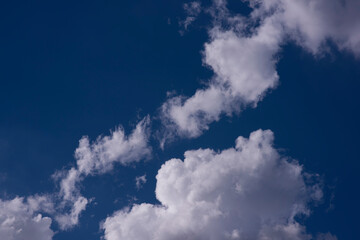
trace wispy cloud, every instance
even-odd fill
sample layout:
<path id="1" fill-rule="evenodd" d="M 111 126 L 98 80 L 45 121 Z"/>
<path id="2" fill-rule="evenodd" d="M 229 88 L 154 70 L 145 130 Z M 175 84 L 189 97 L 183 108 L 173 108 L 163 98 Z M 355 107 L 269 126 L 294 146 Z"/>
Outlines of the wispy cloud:
<path id="1" fill-rule="evenodd" d="M 135 184 L 137 189 L 138 189 L 142 188 L 145 183 L 147 182 L 146 175 L 145 173 L 144 175 L 136 177 L 135 180 Z"/>
<path id="2" fill-rule="evenodd" d="M 195 2 L 185 3 L 183 6 L 186 14 L 186 18 L 182 21 L 180 21 L 180 25 L 186 30 L 188 29 L 189 25 L 193 23 L 201 12 L 202 10 L 201 3 L 198 1 L 193 1 Z"/>

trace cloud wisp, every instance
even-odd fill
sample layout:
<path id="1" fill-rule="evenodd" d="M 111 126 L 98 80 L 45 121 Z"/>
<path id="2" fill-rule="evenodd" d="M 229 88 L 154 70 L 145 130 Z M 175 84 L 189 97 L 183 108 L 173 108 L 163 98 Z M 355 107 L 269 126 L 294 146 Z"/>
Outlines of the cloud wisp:
<path id="1" fill-rule="evenodd" d="M 187 16 L 185 19 L 185 20 L 179 22 L 179 26 L 183 26 L 184 30 L 187 30 L 189 26 L 190 25 L 195 21 L 197 17 L 201 12 L 202 10 L 201 3 L 197 1 L 193 1 L 195 2 L 185 3 L 183 6 L 184 9 L 187 15 Z"/>

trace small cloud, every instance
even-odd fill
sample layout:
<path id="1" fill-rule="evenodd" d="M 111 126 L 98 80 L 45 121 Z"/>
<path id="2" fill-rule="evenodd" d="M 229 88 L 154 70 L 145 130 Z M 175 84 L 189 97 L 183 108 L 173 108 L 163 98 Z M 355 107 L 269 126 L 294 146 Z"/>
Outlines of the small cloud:
<path id="1" fill-rule="evenodd" d="M 195 2 L 185 3 L 183 7 L 186 13 L 187 17 L 182 21 L 180 21 L 179 25 L 184 27 L 185 30 L 187 30 L 189 25 L 193 23 L 201 12 L 202 11 L 201 7 L 201 3 L 197 1 L 193 1 Z"/>
<path id="2" fill-rule="evenodd" d="M 136 177 L 135 179 L 136 187 L 138 190 L 147 182 L 146 175 L 145 173 L 144 175 Z"/>

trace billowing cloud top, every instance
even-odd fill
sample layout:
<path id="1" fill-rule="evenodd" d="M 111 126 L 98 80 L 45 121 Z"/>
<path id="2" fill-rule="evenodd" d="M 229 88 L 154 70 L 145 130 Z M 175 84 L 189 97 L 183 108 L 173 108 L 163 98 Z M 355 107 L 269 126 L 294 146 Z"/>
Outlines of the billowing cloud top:
<path id="1" fill-rule="evenodd" d="M 186 152 L 184 161 L 173 159 L 166 162 L 159 171 L 157 177 L 156 196 L 162 205 L 142 204 L 133 206 L 130 210 L 126 209 L 117 212 L 106 220 L 103 225 L 105 232 L 105 239 L 110 240 L 126 239 L 131 240 L 212 239 L 216 240 L 223 239 L 309 239 L 305 228 L 295 220 L 295 216 L 308 213 L 307 203 L 321 199 L 322 193 L 317 184 L 311 186 L 305 182 L 308 176 L 296 161 L 282 157 L 272 146 L 273 142 L 273 132 L 259 130 L 250 134 L 249 140 L 240 136 L 236 141 L 236 147 L 217 152 L 209 149 L 202 149 Z"/>

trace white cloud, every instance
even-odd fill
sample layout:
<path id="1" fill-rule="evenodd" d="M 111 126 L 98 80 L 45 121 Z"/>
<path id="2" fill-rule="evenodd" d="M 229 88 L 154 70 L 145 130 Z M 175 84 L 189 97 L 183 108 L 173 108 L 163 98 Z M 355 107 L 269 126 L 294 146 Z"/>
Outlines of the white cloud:
<path id="1" fill-rule="evenodd" d="M 104 173 L 112 170 L 114 163 L 119 163 L 123 165 L 127 165 L 150 157 L 151 153 L 151 149 L 148 144 L 148 140 L 149 136 L 148 129 L 150 121 L 149 116 L 140 121 L 130 136 L 126 136 L 123 129 L 121 127 L 112 132 L 110 136 L 100 137 L 94 143 L 90 144 L 88 137 L 84 137 L 80 140 L 79 147 L 75 150 L 75 155 L 77 162 L 78 171 L 86 175 Z"/>
<path id="2" fill-rule="evenodd" d="M 50 228 L 52 220 L 48 217 L 42 217 L 39 212 L 46 213 L 54 217 L 59 226 L 63 230 L 68 229 L 78 224 L 80 215 L 86 208 L 90 200 L 82 196 L 80 190 L 80 184 L 83 179 L 90 175 L 103 174 L 112 170 L 115 164 L 127 165 L 144 159 L 148 159 L 151 155 L 151 148 L 148 144 L 150 119 L 147 117 L 140 121 L 130 135 L 126 136 L 123 129 L 119 128 L 112 132 L 110 136 L 100 137 L 94 142 L 90 143 L 88 137 L 84 137 L 80 140 L 79 147 L 75 150 L 76 166 L 66 171 L 60 171 L 54 174 L 54 178 L 60 182 L 60 192 L 47 195 L 36 195 L 27 197 L 26 201 L 22 198 L 17 198 L 7 201 L 0 200 L 0 239 L 19 240 L 43 240 L 51 239 L 54 234 Z M 140 184 L 146 182 L 145 175 L 139 178 Z"/>
<path id="3" fill-rule="evenodd" d="M 210 40 L 205 45 L 203 53 L 203 62 L 213 70 L 214 76 L 204 89 L 198 89 L 192 97 L 177 96 L 169 98 L 161 107 L 161 117 L 164 128 L 161 138 L 161 145 L 177 136 L 188 138 L 198 137 L 207 129 L 212 122 L 217 121 L 224 115 L 230 116 L 241 111 L 247 106 L 254 106 L 263 98 L 267 91 L 276 87 L 279 79 L 276 69 L 277 55 L 281 49 L 281 45 L 290 40 L 295 42 L 316 55 L 321 55 L 327 47 L 328 40 L 332 40 L 340 50 L 350 51 L 356 56 L 360 56 L 360 1 L 356 0 L 303 0 L 299 1 L 289 0 L 248 0 L 253 10 L 250 16 L 231 15 L 226 7 L 227 1 L 223 0 L 214 0 L 211 8 L 203 11 L 210 13 L 213 18 L 213 26 L 209 31 Z"/>
<path id="4" fill-rule="evenodd" d="M 116 212 L 105 220 L 102 227 L 105 231 L 105 239 L 110 240 L 126 239 L 133 240 L 213 239 L 250 239 L 254 240 L 287 239 L 301 240 L 310 239 L 305 227 L 296 221 L 295 216 L 309 214 L 308 204 L 313 201 L 318 201 L 323 196 L 318 184 L 308 184 L 306 180 L 309 175 L 304 173 L 302 166 L 295 161 L 281 156 L 273 147 L 273 135 L 271 131 L 258 130 L 250 135 L 249 139 L 239 137 L 236 141 L 236 147 L 217 152 L 210 149 L 201 149 L 186 152 L 184 161 L 177 159 L 171 159 L 164 164 L 159 171 L 157 177 L 156 196 L 162 205 L 143 204 L 135 205 L 130 209 L 124 209 Z"/>
<path id="5" fill-rule="evenodd" d="M 208 126 L 211 122 L 219 120 L 221 114 L 226 113 L 230 114 L 234 111 L 232 102 L 237 101 L 233 97 L 230 92 L 220 86 L 210 86 L 210 88 L 198 90 L 192 98 L 185 99 L 181 96 L 172 98 L 163 104 L 161 109 L 162 113 L 162 120 L 166 129 L 164 142 L 168 138 L 172 138 L 175 134 L 184 137 L 190 137 L 190 138 L 199 136 L 203 131 L 208 129 Z"/>
<path id="6" fill-rule="evenodd" d="M 281 19 L 283 25 L 286 29 L 287 34 L 292 38 L 300 45 L 316 54 L 321 53 L 326 47 L 326 40 L 332 40 L 338 46 L 340 50 L 347 50 L 358 56 L 360 55 L 360 2 L 357 0 L 335 0 L 331 1 L 325 0 L 304 0 L 300 1 L 286 0 L 250 0 L 249 2 L 253 4 L 260 4 L 261 6 L 254 11 L 254 15 L 261 17 L 265 16 L 267 12 L 276 10 L 275 12 Z"/>
<path id="7" fill-rule="evenodd" d="M 25 202 L 23 198 L 17 197 L 11 200 L 0 200 L 0 239 L 9 240 L 51 240 L 54 234 L 50 228 L 52 221 L 49 217 L 44 217 L 40 214 L 35 213 L 38 209 L 39 206 L 34 197 L 31 201 L 31 203 Z"/>
<path id="8" fill-rule="evenodd" d="M 161 108 L 163 125 L 166 127 L 164 141 L 177 135 L 183 137 L 187 137 L 191 138 L 201 135 L 203 131 L 208 129 L 210 123 L 214 121 L 218 121 L 222 115 L 230 115 L 235 112 L 239 112 L 241 108 L 250 105 L 255 106 L 268 90 L 276 87 L 279 78 L 276 69 L 276 64 L 277 60 L 276 55 L 280 48 L 279 45 L 281 43 L 283 34 L 276 17 L 269 17 L 250 35 L 236 31 L 236 27 L 229 30 L 223 30 L 219 27 L 215 27 L 210 31 L 211 41 L 205 45 L 203 62 L 213 70 L 215 75 L 213 79 L 205 89 L 199 89 L 192 97 L 188 98 L 180 96 L 171 98 L 166 101 Z"/>
<path id="9" fill-rule="evenodd" d="M 71 203 L 72 205 L 70 212 L 71 213 L 61 213 L 56 215 L 55 218 L 61 229 L 68 229 L 78 224 L 80 215 L 86 208 L 87 204 L 88 204 L 89 200 L 81 196 L 79 196 L 75 201 Z"/>
<path id="10" fill-rule="evenodd" d="M 52 200 L 52 195 L 48 195 L 44 194 L 42 195 L 35 195 L 27 197 L 26 201 L 30 209 L 31 209 L 34 211 L 39 211 L 44 212 L 49 214 L 53 214 L 55 212 L 55 208 L 53 198 Z"/>
<path id="11" fill-rule="evenodd" d="M 79 142 L 79 147 L 75 150 L 76 167 L 72 167 L 70 170 L 56 173 L 54 177 L 60 180 L 60 191 L 59 196 L 62 200 L 58 208 L 62 209 L 67 206 L 71 206 L 70 213 L 63 213 L 59 214 L 54 218 L 58 221 L 60 228 L 65 229 L 69 228 L 74 225 L 78 224 L 79 216 L 83 210 L 85 210 L 89 200 L 81 195 L 79 185 L 84 178 L 90 175 L 94 175 L 103 174 L 112 170 L 115 164 L 127 165 L 144 159 L 148 159 L 151 155 L 151 148 L 148 144 L 150 119 L 147 117 L 138 123 L 136 127 L 130 135 L 126 137 L 124 130 L 120 127 L 112 132 L 110 136 L 99 137 L 95 142 L 91 143 L 87 137 L 83 137 Z"/>

